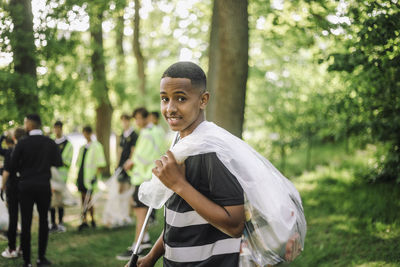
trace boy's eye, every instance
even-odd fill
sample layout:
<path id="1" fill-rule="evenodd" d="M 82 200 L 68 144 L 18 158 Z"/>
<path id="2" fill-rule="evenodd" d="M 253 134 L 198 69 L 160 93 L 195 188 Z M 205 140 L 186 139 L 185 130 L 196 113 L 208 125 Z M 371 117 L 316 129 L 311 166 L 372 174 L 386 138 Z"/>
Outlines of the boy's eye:
<path id="1" fill-rule="evenodd" d="M 184 97 L 178 97 L 178 101 L 182 102 L 186 100 L 186 98 Z"/>
<path id="2" fill-rule="evenodd" d="M 167 102 L 168 100 L 168 98 L 166 97 L 161 97 L 161 101 L 163 102 Z"/>

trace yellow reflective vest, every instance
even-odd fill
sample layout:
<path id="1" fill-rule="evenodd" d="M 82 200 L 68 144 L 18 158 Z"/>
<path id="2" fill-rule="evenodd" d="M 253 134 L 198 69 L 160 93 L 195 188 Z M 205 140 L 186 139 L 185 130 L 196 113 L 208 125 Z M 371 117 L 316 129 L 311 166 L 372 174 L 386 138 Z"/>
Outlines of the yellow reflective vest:
<path id="1" fill-rule="evenodd" d="M 86 152 L 83 169 L 83 178 L 85 187 L 92 190 L 95 189 L 95 185 L 92 185 L 91 182 L 93 178 L 97 178 L 97 172 L 98 168 L 106 166 L 106 160 L 104 155 L 103 146 L 97 141 L 92 141 L 89 145 Z M 80 147 L 80 148 L 77 160 L 77 166 L 78 171 L 82 162 L 83 152 L 86 145 Z"/>
<path id="2" fill-rule="evenodd" d="M 59 144 L 57 141 L 59 140 L 56 140 L 56 142 L 61 152 L 62 160 L 64 165 L 58 168 L 57 168 L 59 172 L 60 176 L 65 183 L 67 182 L 69 170 L 72 162 L 73 154 L 73 147 L 71 143 L 67 139 L 63 139 L 66 141 L 61 141 Z"/>
<path id="3" fill-rule="evenodd" d="M 158 149 L 162 155 L 166 153 L 167 149 L 166 134 L 163 128 L 159 125 L 155 125 L 151 128 L 154 134 L 155 139 L 157 146 L 156 150 L 157 149 Z"/>
<path id="4" fill-rule="evenodd" d="M 134 165 L 132 171 L 128 172 L 131 177 L 131 183 L 134 185 L 139 185 L 145 181 L 150 179 L 152 174 L 152 170 L 155 166 L 154 162 L 162 156 L 166 152 L 161 150 L 160 146 L 160 142 L 162 142 L 157 139 L 160 137 L 160 134 L 153 130 L 154 126 L 151 125 L 141 130 L 138 137 L 132 159 Z"/>

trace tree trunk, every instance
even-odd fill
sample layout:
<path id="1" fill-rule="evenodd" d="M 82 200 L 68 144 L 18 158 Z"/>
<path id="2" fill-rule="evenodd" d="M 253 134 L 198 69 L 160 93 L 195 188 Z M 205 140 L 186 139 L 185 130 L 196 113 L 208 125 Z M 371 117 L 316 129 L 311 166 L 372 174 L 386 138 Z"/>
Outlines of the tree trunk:
<path id="1" fill-rule="evenodd" d="M 120 0 L 116 2 L 117 4 L 116 8 L 117 14 L 116 25 L 115 29 L 116 33 L 116 43 L 117 53 L 119 58 L 124 58 L 123 40 L 124 38 L 124 10 L 126 6 L 126 1 L 124 0 Z"/>
<path id="2" fill-rule="evenodd" d="M 109 175 L 110 173 L 110 145 L 111 127 L 111 123 L 113 110 L 111 104 L 103 102 L 99 104 L 96 108 L 96 136 L 98 140 L 103 146 L 107 164 L 104 174 Z"/>
<path id="3" fill-rule="evenodd" d="M 124 36 L 124 10 L 126 6 L 126 0 L 117 0 L 116 3 L 116 10 L 117 14 L 115 32 L 116 36 L 115 43 L 117 51 L 116 60 L 116 74 L 114 78 L 115 91 L 122 96 L 126 95 L 125 94 L 126 84 L 126 73 L 125 68 L 126 70 L 125 59 L 125 54 L 123 46 Z"/>
<path id="4" fill-rule="evenodd" d="M 14 84 L 13 87 L 15 94 L 16 105 L 18 106 L 20 120 L 28 113 L 39 112 L 40 105 L 38 97 L 38 89 L 37 84 L 35 48 L 33 30 L 33 18 L 31 0 L 10 0 L 9 5 L 9 10 L 13 23 L 14 27 L 10 37 L 13 54 L 13 59 L 15 74 Z"/>
<path id="5" fill-rule="evenodd" d="M 209 84 L 211 92 L 214 92 L 214 99 L 211 108 L 213 121 L 237 136 L 241 138 L 243 127 L 246 90 L 247 77 L 248 73 L 248 25 L 247 0 L 214 0 L 216 15 L 212 17 L 217 21 L 212 25 L 218 28 L 214 33 L 212 29 L 213 38 L 217 38 L 217 41 L 211 43 L 209 56 L 211 80 Z"/>
<path id="6" fill-rule="evenodd" d="M 139 89 L 142 95 L 145 95 L 146 89 L 146 83 L 145 64 L 145 60 L 143 56 L 141 51 L 139 37 L 140 39 L 140 16 L 139 12 L 140 6 L 140 2 L 139 0 L 135 0 L 135 5 L 134 24 L 133 45 L 134 54 L 137 62 L 137 72 L 139 80 Z"/>
<path id="7" fill-rule="evenodd" d="M 106 77 L 102 31 L 103 9 L 93 5 L 90 10 L 90 28 L 92 51 L 91 61 L 93 76 L 92 89 L 92 93 L 97 102 L 96 113 L 96 133 L 98 141 L 103 145 L 104 150 L 107 163 L 107 167 L 105 173 L 109 174 L 110 158 L 110 145 L 111 123 L 112 114 L 113 110 L 108 95 L 108 90 Z"/>
<path id="8" fill-rule="evenodd" d="M 214 0 L 212 17 L 211 26 L 210 38 L 209 55 L 209 65 L 207 81 L 207 88 L 211 96 L 206 110 L 207 120 L 214 121 L 215 105 L 215 89 L 217 86 L 217 80 L 219 68 L 219 53 L 217 52 L 218 42 L 219 41 L 218 36 L 219 23 L 218 22 L 218 6 Z"/>

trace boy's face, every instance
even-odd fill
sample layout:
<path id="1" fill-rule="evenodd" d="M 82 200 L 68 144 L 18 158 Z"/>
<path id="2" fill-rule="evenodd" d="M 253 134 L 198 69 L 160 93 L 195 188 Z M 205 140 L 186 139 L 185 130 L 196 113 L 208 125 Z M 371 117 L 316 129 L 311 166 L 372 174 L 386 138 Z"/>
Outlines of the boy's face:
<path id="1" fill-rule="evenodd" d="M 124 130 L 128 130 L 130 127 L 130 120 L 125 118 L 123 118 L 121 119 L 122 125 Z"/>
<path id="2" fill-rule="evenodd" d="M 193 88 L 190 79 L 184 78 L 174 78 L 166 77 L 161 80 L 160 86 L 161 108 L 161 112 L 172 130 L 180 132 L 180 136 L 183 137 L 191 133 L 201 122 L 205 120 L 204 114 L 204 110 L 208 102 L 209 97 L 209 93 L 197 88 Z"/>
<path id="3" fill-rule="evenodd" d="M 143 114 L 137 113 L 135 116 L 135 122 L 138 128 L 139 127 L 141 129 L 145 127 L 146 127 L 147 123 L 147 118 L 145 118 L 141 115 Z"/>
<path id="4" fill-rule="evenodd" d="M 54 133 L 57 137 L 61 137 L 62 135 L 62 128 L 58 126 L 54 126 L 53 131 L 54 129 Z"/>
<path id="5" fill-rule="evenodd" d="M 155 115 L 151 114 L 150 113 L 149 118 L 150 122 L 154 124 L 155 125 L 159 124 L 158 123 L 158 119 Z"/>
<path id="6" fill-rule="evenodd" d="M 92 141 L 91 140 L 91 133 L 87 132 L 88 131 L 83 131 L 83 135 L 87 141 L 88 142 Z"/>

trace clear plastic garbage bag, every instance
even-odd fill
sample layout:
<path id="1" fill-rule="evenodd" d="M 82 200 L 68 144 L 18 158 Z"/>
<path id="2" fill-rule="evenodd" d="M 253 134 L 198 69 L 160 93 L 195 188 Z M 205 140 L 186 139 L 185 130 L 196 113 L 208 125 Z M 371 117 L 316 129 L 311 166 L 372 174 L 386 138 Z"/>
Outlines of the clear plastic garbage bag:
<path id="1" fill-rule="evenodd" d="M 107 194 L 107 200 L 104 209 L 102 219 L 104 225 L 111 228 L 123 226 L 132 224 L 132 220 L 129 214 L 130 208 L 130 200 L 133 193 L 133 187 L 121 193 L 119 192 L 119 188 L 118 175 L 114 175 L 106 182 Z"/>
<path id="2" fill-rule="evenodd" d="M 0 200 L 0 231 L 6 231 L 8 230 L 9 218 L 8 210 L 6 206 L 4 201 Z"/>
<path id="3" fill-rule="evenodd" d="M 8 229 L 9 219 L 9 215 L 8 210 L 6 204 L 6 202 L 0 199 L 0 231 L 7 231 Z M 2 182 L 2 177 L 0 174 L 0 185 Z M 4 193 L 4 197 L 5 199 L 5 195 Z"/>
<path id="4" fill-rule="evenodd" d="M 62 196 L 62 201 L 65 206 L 74 206 L 78 204 L 78 202 L 74 197 L 70 191 L 67 185 L 62 178 L 60 174 L 58 169 L 55 167 L 51 167 L 51 181 L 50 179 L 51 187 L 52 189 L 61 192 Z"/>
<path id="5" fill-rule="evenodd" d="M 300 196 L 294 185 L 277 170 L 271 163 L 243 141 L 213 123 L 205 121 L 200 124 L 191 134 L 179 140 L 170 150 L 178 162 L 183 162 L 187 157 L 200 154 L 215 152 L 218 158 L 237 179 L 245 192 L 245 206 L 246 220 L 243 240 L 246 241 L 253 261 L 260 266 L 272 265 L 293 260 L 304 247 L 304 241 L 306 233 L 306 224 Z M 139 199 L 144 203 L 154 208 L 161 208 L 173 192 L 163 185 L 157 177 L 153 175 L 151 180 L 142 184 L 139 191 Z"/>

